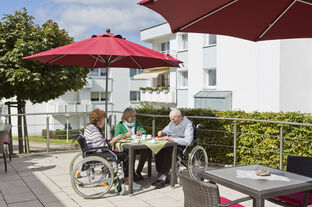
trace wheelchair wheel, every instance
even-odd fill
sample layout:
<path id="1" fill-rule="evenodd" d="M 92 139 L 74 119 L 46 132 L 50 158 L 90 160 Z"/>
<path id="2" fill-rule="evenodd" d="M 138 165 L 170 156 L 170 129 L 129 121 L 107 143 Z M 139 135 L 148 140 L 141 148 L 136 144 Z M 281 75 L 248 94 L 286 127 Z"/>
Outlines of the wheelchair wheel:
<path id="1" fill-rule="evenodd" d="M 76 164 L 82 160 L 83 159 L 82 154 L 82 152 L 79 152 L 79 153 L 75 155 L 70 164 L 69 170 L 69 174 L 71 174 L 73 169 L 75 165 Z"/>
<path id="2" fill-rule="evenodd" d="M 198 176 L 198 171 L 207 169 L 208 165 L 208 158 L 207 154 L 205 150 L 202 146 L 195 146 L 190 153 L 189 156 L 187 165 L 188 171 L 189 176 L 195 179 L 200 179 Z"/>
<path id="3" fill-rule="evenodd" d="M 104 196 L 111 188 L 114 182 L 114 171 L 112 167 L 108 161 L 103 158 L 95 156 L 90 156 L 80 161 L 74 168 L 71 174 L 71 180 L 72 186 L 76 193 L 82 197 L 88 199 L 99 198 Z"/>

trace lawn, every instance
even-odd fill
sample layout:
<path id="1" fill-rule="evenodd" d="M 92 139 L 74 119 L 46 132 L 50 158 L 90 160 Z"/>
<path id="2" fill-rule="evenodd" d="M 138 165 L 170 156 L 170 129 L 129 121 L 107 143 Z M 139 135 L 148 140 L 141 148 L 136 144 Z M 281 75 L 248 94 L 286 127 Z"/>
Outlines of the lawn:
<path id="1" fill-rule="evenodd" d="M 29 136 L 29 141 L 34 142 L 46 142 L 46 138 L 44 138 L 40 136 Z M 67 143 L 66 139 L 55 139 L 51 138 L 49 139 L 50 143 L 66 144 L 67 144 Z M 68 144 L 73 144 L 73 140 L 71 138 L 68 142 Z M 18 139 L 17 136 L 13 136 L 13 139 L 16 140 Z M 77 142 L 76 139 L 74 143 Z"/>

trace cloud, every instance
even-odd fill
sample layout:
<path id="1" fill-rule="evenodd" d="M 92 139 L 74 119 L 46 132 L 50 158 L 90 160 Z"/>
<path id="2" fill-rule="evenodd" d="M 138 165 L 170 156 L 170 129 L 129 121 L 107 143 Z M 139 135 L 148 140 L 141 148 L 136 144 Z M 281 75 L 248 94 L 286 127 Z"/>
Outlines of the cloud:
<path id="1" fill-rule="evenodd" d="M 104 33 L 107 28 L 111 29 L 112 33 L 131 35 L 139 35 L 139 31 L 145 28 L 165 21 L 160 15 L 142 6 L 137 5 L 138 0 L 65 0 L 49 0 L 59 9 L 45 8 L 38 9 L 40 15 L 43 16 L 45 12 L 42 11 L 45 9 L 47 13 L 54 13 L 50 15 L 57 17 L 56 21 L 60 24 L 61 27 L 69 31 L 69 34 L 77 39 L 83 39 L 89 37 L 93 34 L 92 32 Z"/>

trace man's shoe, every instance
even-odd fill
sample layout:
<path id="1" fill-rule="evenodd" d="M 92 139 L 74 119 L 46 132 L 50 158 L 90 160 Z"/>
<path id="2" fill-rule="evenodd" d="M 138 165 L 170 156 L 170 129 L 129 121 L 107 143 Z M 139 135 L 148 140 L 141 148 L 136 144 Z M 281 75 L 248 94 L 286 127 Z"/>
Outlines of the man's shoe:
<path id="1" fill-rule="evenodd" d="M 156 186 L 156 184 L 161 180 L 157 180 L 152 183 L 151 184 L 152 186 Z"/>
<path id="2" fill-rule="evenodd" d="M 160 180 L 156 183 L 155 188 L 156 189 L 160 189 L 164 187 L 165 187 L 166 183 L 164 180 Z"/>

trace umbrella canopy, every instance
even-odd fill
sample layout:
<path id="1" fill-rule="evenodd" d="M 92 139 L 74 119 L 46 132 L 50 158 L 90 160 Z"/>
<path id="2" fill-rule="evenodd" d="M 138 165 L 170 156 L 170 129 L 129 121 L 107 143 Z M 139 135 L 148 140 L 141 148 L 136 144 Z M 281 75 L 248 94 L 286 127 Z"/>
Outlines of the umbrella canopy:
<path id="1" fill-rule="evenodd" d="M 162 15 L 166 19 L 170 25 L 172 32 L 186 32 L 205 33 L 227 35 L 254 41 L 294 38 L 307 38 L 312 37 L 312 28 L 311 24 L 312 14 L 312 0 L 191 0 L 144 0 L 137 3 L 151 9 Z"/>
<path id="2" fill-rule="evenodd" d="M 45 64 L 52 65 L 71 65 L 84 66 L 94 68 L 108 67 L 129 68 L 136 68 L 143 69 L 157 67 L 179 67 L 180 61 L 174 58 L 169 55 L 160 53 L 156 51 L 126 40 L 120 35 L 111 34 L 108 30 L 108 33 L 98 35 L 94 35 L 90 38 L 70 44 L 32 55 L 22 59 L 30 59 L 37 60 Z"/>
<path id="3" fill-rule="evenodd" d="M 69 65 L 84 66 L 94 68 L 106 67 L 107 74 L 110 67 L 127 68 L 137 68 L 142 69 L 158 67 L 179 67 L 179 64 L 183 62 L 178 60 L 169 55 L 161 53 L 126 40 L 120 35 L 111 34 L 109 28 L 104 34 L 94 35 L 90 38 L 70 44 L 22 58 L 25 59 L 30 59 L 37 60 L 45 64 L 52 65 Z M 108 112 L 107 107 L 108 75 L 106 75 L 106 87 L 105 110 L 106 114 Z M 106 135 L 108 134 L 106 129 L 105 131 Z"/>

